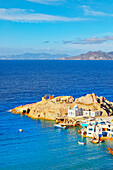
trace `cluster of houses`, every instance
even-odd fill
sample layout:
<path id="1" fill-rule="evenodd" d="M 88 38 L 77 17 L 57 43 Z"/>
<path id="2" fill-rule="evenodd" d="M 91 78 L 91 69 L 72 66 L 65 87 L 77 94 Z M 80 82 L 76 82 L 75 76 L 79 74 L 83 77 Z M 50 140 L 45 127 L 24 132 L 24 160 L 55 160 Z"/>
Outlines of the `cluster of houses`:
<path id="1" fill-rule="evenodd" d="M 93 120 L 85 120 L 81 122 L 81 135 L 83 136 L 90 137 L 101 138 L 105 139 L 106 138 L 113 138 L 113 124 L 111 122 L 104 120 L 100 119 L 97 119 Z"/>
<path id="2" fill-rule="evenodd" d="M 68 115 L 65 117 L 59 117 L 57 121 L 60 122 L 61 125 L 69 126 L 74 125 L 72 126 L 76 125 L 76 121 L 79 121 L 79 125 L 81 126 L 81 130 L 79 130 L 82 136 L 85 137 L 89 137 L 99 139 L 113 139 L 113 124 L 110 122 L 106 120 L 104 120 L 100 117 L 98 117 L 102 115 L 101 111 L 98 111 L 84 110 L 76 105 L 72 108 L 68 107 Z M 83 120 L 81 119 L 76 120 L 77 117 L 81 118 L 85 118 Z M 71 119 L 71 124 L 70 122 Z"/>
<path id="3" fill-rule="evenodd" d="M 74 117 L 72 118 L 80 116 L 85 117 L 96 117 L 101 116 L 102 112 L 101 114 L 101 111 L 97 111 L 85 110 L 81 109 L 83 108 L 78 108 L 78 106 L 76 105 L 72 108 L 68 107 L 68 117 Z"/>
<path id="4" fill-rule="evenodd" d="M 72 108 L 68 107 L 68 117 L 77 118 L 75 117 L 79 117 L 88 118 L 84 120 L 82 120 L 80 126 L 81 124 L 81 135 L 87 137 L 104 138 L 102 139 L 109 138 L 113 138 L 113 124 L 111 122 L 103 120 L 100 118 L 95 118 L 101 116 L 102 112 L 100 111 L 82 110 L 84 109 L 80 108 L 76 105 Z"/>

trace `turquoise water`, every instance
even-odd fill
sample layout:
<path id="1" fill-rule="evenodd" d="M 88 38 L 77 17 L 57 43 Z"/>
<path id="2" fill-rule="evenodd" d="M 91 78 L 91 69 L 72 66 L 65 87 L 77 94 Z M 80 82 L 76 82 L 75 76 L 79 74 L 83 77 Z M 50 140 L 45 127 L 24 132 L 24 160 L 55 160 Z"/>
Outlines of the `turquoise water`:
<path id="1" fill-rule="evenodd" d="M 113 141 L 108 140 L 104 143 L 95 145 L 91 143 L 89 138 L 82 138 L 77 132 L 78 128 L 62 129 L 56 129 L 53 127 L 54 123 L 53 121 L 33 120 L 25 116 L 16 115 L 6 111 L 8 110 L 22 104 L 35 102 L 41 100 L 41 97 L 46 94 L 63 95 L 71 95 L 75 97 L 79 97 L 88 93 L 95 92 L 98 96 L 103 95 L 109 100 L 113 101 L 113 61 L 45 61 L 0 61 L 0 169 L 9 170 L 18 169 L 16 170 L 26 169 L 30 170 L 35 169 L 100 169 L 113 169 L 113 156 L 108 152 L 107 147 L 113 147 Z M 78 145 L 78 141 L 82 141 L 86 142 L 86 146 Z M 24 129 L 23 133 L 19 133 L 19 128 Z"/>

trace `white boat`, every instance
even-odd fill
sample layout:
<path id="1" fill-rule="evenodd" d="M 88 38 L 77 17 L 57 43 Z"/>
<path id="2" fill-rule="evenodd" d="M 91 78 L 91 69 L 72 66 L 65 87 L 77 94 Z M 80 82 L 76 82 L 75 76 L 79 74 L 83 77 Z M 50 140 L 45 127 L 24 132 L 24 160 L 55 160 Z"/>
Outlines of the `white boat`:
<path id="1" fill-rule="evenodd" d="M 23 130 L 21 129 L 18 130 L 21 132 L 23 132 Z"/>
<path id="2" fill-rule="evenodd" d="M 54 127 L 59 128 L 65 129 L 67 127 L 65 125 L 61 125 L 59 122 L 58 124 L 54 124 Z"/>
<path id="3" fill-rule="evenodd" d="M 78 140 L 78 144 L 82 145 L 86 145 L 85 144 L 84 142 L 79 142 Z"/>

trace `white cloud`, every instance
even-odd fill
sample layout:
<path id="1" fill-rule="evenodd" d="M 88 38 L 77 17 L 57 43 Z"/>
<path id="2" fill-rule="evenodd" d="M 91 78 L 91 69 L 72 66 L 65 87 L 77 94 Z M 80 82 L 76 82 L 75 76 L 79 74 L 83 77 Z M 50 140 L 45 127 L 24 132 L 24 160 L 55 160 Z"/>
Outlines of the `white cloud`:
<path id="1" fill-rule="evenodd" d="M 113 14 L 110 14 L 99 11 L 95 11 L 90 8 L 89 6 L 83 5 L 82 7 L 85 13 L 85 15 L 99 16 L 113 16 Z"/>
<path id="2" fill-rule="evenodd" d="M 50 4 L 55 4 L 59 3 L 63 1 L 66 1 L 64 0 L 26 0 L 28 1 L 37 3 L 49 5 Z"/>
<path id="3" fill-rule="evenodd" d="M 64 39 L 63 44 L 77 44 L 86 45 L 90 44 L 88 45 L 93 44 L 101 44 L 109 41 L 113 41 L 113 36 L 105 36 L 100 38 L 98 37 L 93 37 L 85 39 L 78 38 L 78 40 L 77 41 L 73 40 L 65 40 Z"/>
<path id="4" fill-rule="evenodd" d="M 101 38 L 96 37 L 92 37 L 87 39 L 80 39 L 76 42 L 73 44 L 101 44 L 110 40 L 112 40 L 113 42 L 113 36 L 105 36 Z"/>
<path id="5" fill-rule="evenodd" d="M 84 44 L 86 45 L 80 44 L 63 44 L 63 46 L 65 46 L 60 48 L 65 51 L 63 52 L 69 54 L 73 55 L 77 55 L 78 52 L 78 54 L 84 53 L 90 51 L 98 51 L 99 50 L 108 52 L 113 51 L 113 42 L 108 43 L 106 42 L 105 42 L 101 44 Z M 76 50 L 77 52 L 76 54 Z"/>
<path id="6" fill-rule="evenodd" d="M 6 20 L 16 22 L 25 22 L 36 23 L 44 21 L 47 22 L 53 22 L 57 21 L 66 22 L 73 22 L 80 21 L 89 20 L 86 18 L 73 18 L 65 17 L 61 16 L 51 15 L 36 13 L 32 10 L 20 9 L 14 8 L 6 9 L 0 8 L 0 20 Z"/>

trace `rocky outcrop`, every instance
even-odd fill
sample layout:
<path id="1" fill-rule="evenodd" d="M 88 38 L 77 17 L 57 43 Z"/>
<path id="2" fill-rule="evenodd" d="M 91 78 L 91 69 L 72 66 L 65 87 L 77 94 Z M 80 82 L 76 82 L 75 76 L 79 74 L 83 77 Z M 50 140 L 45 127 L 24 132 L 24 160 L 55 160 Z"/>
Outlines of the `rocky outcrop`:
<path id="1" fill-rule="evenodd" d="M 68 111 L 68 106 L 73 107 L 74 105 L 78 105 L 79 108 L 83 108 L 85 110 L 89 109 L 92 110 L 97 110 L 102 112 L 102 116 L 106 116 L 111 115 L 113 114 L 113 102 L 109 102 L 106 98 L 102 97 L 99 97 L 93 93 L 94 94 L 88 94 L 79 98 L 74 99 L 72 96 L 59 96 L 54 98 L 54 96 L 49 96 L 49 99 L 46 98 L 47 96 L 43 98 L 42 97 L 42 101 L 36 103 L 24 105 L 25 106 L 20 106 L 13 109 L 12 110 L 13 113 L 20 114 L 24 114 L 32 118 L 39 119 L 43 119 L 54 120 L 59 116 L 63 116 L 67 115 Z"/>
<path id="2" fill-rule="evenodd" d="M 101 96 L 102 97 L 99 97 L 93 93 L 92 94 L 88 94 L 85 96 L 75 99 L 76 104 L 80 107 L 86 110 L 87 109 L 93 110 L 97 110 L 102 112 L 102 116 L 106 116 L 111 115 L 113 114 L 113 102 L 109 102 L 106 98 Z"/>
<path id="3" fill-rule="evenodd" d="M 48 97 L 50 98 L 48 99 L 45 98 L 47 97 L 42 98 L 42 101 L 40 102 L 35 103 L 27 105 L 17 107 L 13 109 L 12 110 L 13 113 L 17 113 L 24 114 L 32 118 L 41 119 L 55 120 L 57 116 L 63 116 L 67 115 L 68 111 L 68 107 L 73 105 L 74 101 L 74 98 L 70 96 L 61 96 L 54 98 L 50 99 L 52 97 Z"/>

